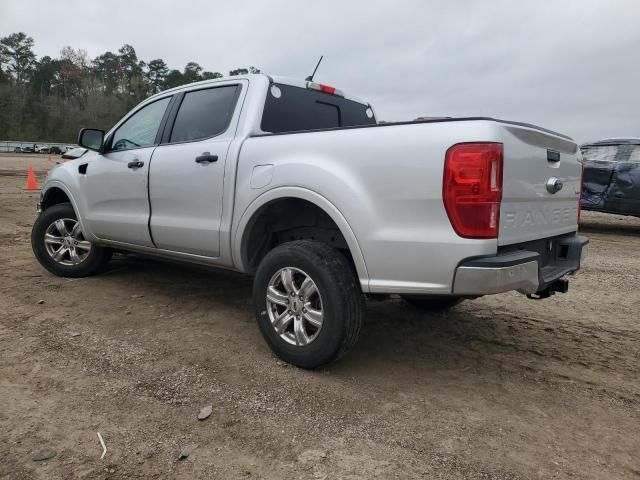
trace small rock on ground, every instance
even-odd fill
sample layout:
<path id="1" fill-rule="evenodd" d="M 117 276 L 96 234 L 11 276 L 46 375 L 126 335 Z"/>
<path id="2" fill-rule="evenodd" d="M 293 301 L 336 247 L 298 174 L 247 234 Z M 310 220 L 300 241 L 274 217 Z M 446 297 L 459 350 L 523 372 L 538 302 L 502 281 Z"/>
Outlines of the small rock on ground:
<path id="1" fill-rule="evenodd" d="M 42 461 L 50 459 L 56 456 L 57 452 L 53 450 L 42 450 L 32 454 L 31 459 L 34 461 Z"/>
<path id="2" fill-rule="evenodd" d="M 212 413 L 212 405 L 207 405 L 201 409 L 198 415 L 198 420 L 204 420 L 209 417 Z"/>
<path id="3" fill-rule="evenodd" d="M 183 460 L 189 457 L 192 452 L 196 449 L 198 445 L 196 444 L 186 446 L 179 454 L 178 460 Z"/>

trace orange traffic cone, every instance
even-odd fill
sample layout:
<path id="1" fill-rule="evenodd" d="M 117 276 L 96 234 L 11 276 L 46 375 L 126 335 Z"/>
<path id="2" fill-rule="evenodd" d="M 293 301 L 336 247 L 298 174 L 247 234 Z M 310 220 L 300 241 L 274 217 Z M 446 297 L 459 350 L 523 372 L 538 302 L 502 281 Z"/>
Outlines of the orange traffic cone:
<path id="1" fill-rule="evenodd" d="M 28 168 L 27 181 L 25 186 L 25 190 L 39 190 L 40 188 L 38 185 L 34 171 L 31 165 L 30 164 Z"/>

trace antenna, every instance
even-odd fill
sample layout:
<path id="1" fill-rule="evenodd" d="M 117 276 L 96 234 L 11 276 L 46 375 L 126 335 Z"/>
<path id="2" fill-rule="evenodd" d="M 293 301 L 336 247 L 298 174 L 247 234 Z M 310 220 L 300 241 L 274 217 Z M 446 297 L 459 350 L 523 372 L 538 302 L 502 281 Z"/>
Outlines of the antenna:
<path id="1" fill-rule="evenodd" d="M 305 81 L 307 81 L 312 82 L 318 68 L 323 59 L 323 56 L 321 55 L 320 59 L 319 59 L 313 72 L 310 76 L 306 77 Z"/>

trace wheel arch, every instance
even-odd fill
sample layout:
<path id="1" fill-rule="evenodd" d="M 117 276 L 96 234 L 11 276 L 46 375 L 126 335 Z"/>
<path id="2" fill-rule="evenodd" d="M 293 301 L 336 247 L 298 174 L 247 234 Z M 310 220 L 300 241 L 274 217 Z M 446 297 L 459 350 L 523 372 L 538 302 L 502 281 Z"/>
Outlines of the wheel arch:
<path id="1" fill-rule="evenodd" d="M 55 205 L 63 203 L 69 203 L 73 204 L 70 197 L 62 187 L 56 186 L 52 186 L 42 193 L 42 197 L 40 203 L 42 209 L 45 210 Z"/>
<path id="2" fill-rule="evenodd" d="M 88 232 L 83 218 L 80 214 L 76 200 L 68 187 L 63 183 L 56 180 L 52 180 L 45 185 L 41 193 L 40 201 L 40 205 L 43 211 L 55 205 L 63 203 L 70 203 L 73 209 L 77 219 L 80 223 L 83 230 L 86 236 Z"/>
<path id="3" fill-rule="evenodd" d="M 233 257 L 235 265 L 241 270 L 252 274 L 256 267 L 249 257 L 249 244 L 252 233 L 262 217 L 267 214 L 271 208 L 279 202 L 292 201 L 301 201 L 317 209 L 329 218 L 339 231 L 343 238 L 355 269 L 363 292 L 369 292 L 368 284 L 369 278 L 365 260 L 356 237 L 348 222 L 336 206 L 323 196 L 311 190 L 299 187 L 278 187 L 262 194 L 251 202 L 241 216 L 234 230 L 233 243 Z"/>

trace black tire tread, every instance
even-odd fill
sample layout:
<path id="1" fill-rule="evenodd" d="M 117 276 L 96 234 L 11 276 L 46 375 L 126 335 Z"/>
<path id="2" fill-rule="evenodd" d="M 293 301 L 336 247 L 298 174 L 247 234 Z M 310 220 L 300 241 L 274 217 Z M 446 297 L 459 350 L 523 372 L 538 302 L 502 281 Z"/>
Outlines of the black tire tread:
<path id="1" fill-rule="evenodd" d="M 351 265 L 345 256 L 338 250 L 324 243 L 311 240 L 298 240 L 282 244 L 269 252 L 263 261 L 272 254 L 289 254 L 295 257 L 302 256 L 308 259 L 323 270 L 334 284 L 345 294 L 339 307 L 344 316 L 344 335 L 342 335 L 341 344 L 331 357 L 322 364 L 327 364 L 337 360 L 345 355 L 356 343 L 364 321 L 364 298 L 361 291 L 358 279 Z"/>
<path id="2" fill-rule="evenodd" d="M 327 273 L 332 276 L 332 280 L 344 290 L 351 297 L 346 300 L 344 307 L 346 322 L 346 332 L 341 346 L 332 361 L 337 360 L 346 354 L 356 343 L 364 321 L 363 297 L 357 280 L 347 259 L 334 248 L 324 243 L 310 240 L 301 240 L 286 243 L 282 245 L 302 254 L 312 257 L 320 264 L 325 263 Z"/>

